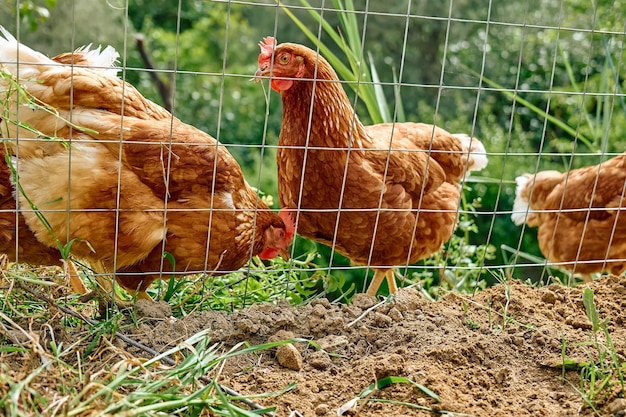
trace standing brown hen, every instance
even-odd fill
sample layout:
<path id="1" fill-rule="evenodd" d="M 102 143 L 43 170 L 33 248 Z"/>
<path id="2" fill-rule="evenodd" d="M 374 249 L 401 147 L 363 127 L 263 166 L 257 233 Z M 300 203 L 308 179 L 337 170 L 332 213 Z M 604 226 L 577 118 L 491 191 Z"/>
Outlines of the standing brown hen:
<path id="1" fill-rule="evenodd" d="M 167 252 L 176 260 L 175 273 L 193 273 L 208 271 L 219 274 L 239 269 L 254 255 L 270 259 L 289 246 L 292 233 L 289 214 L 274 214 L 244 179 L 241 169 L 230 153 L 211 136 L 177 119 L 164 109 L 143 97 L 135 88 L 116 77 L 117 69 L 111 66 L 118 54 L 111 48 L 92 51 L 85 49 L 59 56 L 55 62 L 19 43 L 3 29 L 0 39 L 0 60 L 9 76 L 3 77 L 0 89 L 10 100 L 3 113 L 19 124 L 5 123 L 1 137 L 12 138 L 11 145 L 17 158 L 15 164 L 23 193 L 17 193 L 22 207 L 29 207 L 31 201 L 45 217 L 49 226 L 44 225 L 33 210 L 23 210 L 25 221 L 40 242 L 49 247 L 71 243 L 71 254 L 116 273 L 116 279 L 126 289 L 144 298 L 151 282 L 174 269 L 163 257 Z M 18 80 L 26 94 L 18 93 L 10 80 Z"/>
<path id="2" fill-rule="evenodd" d="M 432 125 L 412 123 L 383 124 L 364 126 L 355 114 L 334 70 L 324 58 L 306 46 L 290 43 L 276 44 L 274 38 L 266 37 L 260 45 L 259 66 L 256 76 L 271 76 L 270 86 L 282 95 L 283 119 L 277 155 L 280 203 L 284 208 L 298 209 L 297 231 L 306 237 L 331 246 L 356 264 L 372 266 L 376 271 L 367 293 L 374 296 L 385 276 L 391 293 L 396 290 L 392 267 L 415 262 L 437 252 L 455 230 L 460 193 L 459 183 L 468 171 L 482 169 L 487 163 L 486 153 L 480 142 L 465 135 L 454 135 Z"/>

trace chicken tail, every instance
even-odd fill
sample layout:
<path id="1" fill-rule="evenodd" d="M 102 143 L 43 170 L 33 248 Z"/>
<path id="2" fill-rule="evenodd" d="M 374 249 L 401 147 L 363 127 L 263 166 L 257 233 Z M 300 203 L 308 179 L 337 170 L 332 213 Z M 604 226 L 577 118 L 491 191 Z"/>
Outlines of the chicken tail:
<path id="1" fill-rule="evenodd" d="M 120 55 L 111 45 L 105 47 L 99 46 L 93 49 L 92 44 L 88 44 L 77 49 L 72 53 L 64 53 L 53 58 L 53 61 L 64 64 L 88 67 L 111 76 L 117 76 L 120 69 L 117 65 Z"/>
<path id="2" fill-rule="evenodd" d="M 477 139 L 464 134 L 454 134 L 454 136 L 461 141 L 464 153 L 468 153 L 468 160 L 466 172 L 466 175 L 473 171 L 479 171 L 485 168 L 488 163 L 487 153 L 483 144 Z"/>
<path id="3" fill-rule="evenodd" d="M 82 66 L 88 66 L 93 68 L 98 71 L 108 73 L 115 76 L 119 69 L 114 66 L 120 56 L 113 47 L 109 46 L 103 48 L 99 47 L 92 49 L 90 45 L 79 48 L 74 52 L 81 59 L 72 59 L 72 54 L 60 54 L 57 60 L 51 59 L 39 52 L 35 51 L 27 46 L 22 44 L 8 31 L 4 27 L 0 26 L 0 62 L 5 71 L 22 80 L 28 80 L 35 83 L 41 73 L 48 70 L 52 67 L 59 67 L 59 64 L 69 65 L 76 62 Z"/>
<path id="4" fill-rule="evenodd" d="M 527 197 L 527 193 L 524 193 L 525 188 L 530 180 L 530 176 L 526 174 L 527 175 L 518 176 L 516 179 L 517 188 L 516 186 L 516 195 L 513 206 L 513 211 L 511 217 L 514 224 L 520 226 L 527 222 L 528 217 L 531 212 L 530 204 Z"/>
<path id="5" fill-rule="evenodd" d="M 25 45 L 19 43 L 14 36 L 0 25 L 0 61 L 4 70 L 8 71 L 9 73 L 22 79 L 28 79 L 35 78 L 40 73 L 42 69 L 41 65 L 55 65 L 54 61 L 42 54 L 33 50 Z"/>

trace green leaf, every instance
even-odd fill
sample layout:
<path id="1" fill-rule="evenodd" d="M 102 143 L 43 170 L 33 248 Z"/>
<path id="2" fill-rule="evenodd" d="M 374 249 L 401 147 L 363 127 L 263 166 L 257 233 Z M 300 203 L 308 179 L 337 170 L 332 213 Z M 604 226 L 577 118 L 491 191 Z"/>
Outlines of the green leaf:
<path id="1" fill-rule="evenodd" d="M 425 394 L 433 399 L 438 402 L 440 402 L 440 397 L 431 390 L 426 387 L 411 380 L 405 377 L 391 376 L 380 379 L 366 388 L 360 393 L 358 397 L 364 398 L 370 395 L 375 391 L 385 388 L 393 384 L 400 383 L 405 383 L 413 385 Z"/>
<path id="2" fill-rule="evenodd" d="M 378 105 L 378 109 L 384 122 L 388 123 L 393 121 L 390 115 L 389 110 L 382 86 L 377 72 L 372 54 L 368 52 L 369 59 L 374 92 L 375 92 L 376 102 Z"/>
<path id="3" fill-rule="evenodd" d="M 501 85 L 491 80 L 486 77 L 482 76 L 482 80 L 488 85 L 494 88 L 499 92 L 512 99 L 557 126 L 573 137 L 578 139 L 591 149 L 594 149 L 593 143 L 586 137 L 575 129 L 571 127 L 561 120 L 549 114 L 521 97 L 515 92 L 508 91 Z M 480 74 L 466 66 L 465 69 L 480 79 Z"/>
<path id="4" fill-rule="evenodd" d="M 594 299 L 594 292 L 591 288 L 587 287 L 583 290 L 583 302 L 585 309 L 586 314 L 592 324 L 594 332 L 597 331 L 601 324 L 595 304 Z"/>
<path id="5" fill-rule="evenodd" d="M 396 74 L 395 67 L 392 67 L 393 80 L 394 84 L 394 94 L 396 109 L 396 122 L 403 122 L 407 121 L 401 97 L 401 88 L 398 77 Z"/>
<path id="6" fill-rule="evenodd" d="M 169 301 L 176 291 L 176 277 L 174 273 L 172 273 L 168 281 L 167 289 L 164 298 L 165 301 Z M 168 252 L 164 252 L 162 257 L 169 262 L 172 267 L 172 271 L 174 272 L 176 268 L 176 262 L 174 256 Z"/>

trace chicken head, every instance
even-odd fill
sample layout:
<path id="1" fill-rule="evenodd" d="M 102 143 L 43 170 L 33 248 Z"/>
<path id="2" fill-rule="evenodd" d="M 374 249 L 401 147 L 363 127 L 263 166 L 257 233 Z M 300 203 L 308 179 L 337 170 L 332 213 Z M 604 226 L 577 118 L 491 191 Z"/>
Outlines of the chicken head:
<path id="1" fill-rule="evenodd" d="M 270 226 L 266 229 L 265 234 L 264 247 L 261 253 L 258 254 L 259 258 L 265 260 L 274 258 L 279 254 L 284 260 L 288 260 L 290 256 L 289 253 L 288 248 L 295 232 L 295 223 L 291 214 L 284 208 L 279 211 L 278 215 L 284 221 L 284 227 L 276 227 Z"/>
<path id="2" fill-rule="evenodd" d="M 278 92 L 287 91 L 293 84 L 293 78 L 302 78 L 305 68 L 304 58 L 287 50 L 281 52 L 275 56 L 273 64 L 272 61 L 276 44 L 275 38 L 269 36 L 264 38 L 264 41 L 259 43 L 261 50 L 258 60 L 259 69 L 255 72 L 255 80 L 261 80 L 257 77 L 266 76 L 272 76 L 270 83 L 271 88 Z"/>

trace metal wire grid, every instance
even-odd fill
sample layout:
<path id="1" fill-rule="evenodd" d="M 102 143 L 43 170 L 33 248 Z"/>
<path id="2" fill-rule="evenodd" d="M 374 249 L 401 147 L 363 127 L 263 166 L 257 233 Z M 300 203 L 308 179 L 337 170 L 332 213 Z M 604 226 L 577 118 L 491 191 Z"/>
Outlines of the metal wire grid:
<path id="1" fill-rule="evenodd" d="M 397 81 L 382 81 L 378 83 L 388 88 L 399 87 L 403 89 L 431 89 L 437 92 L 433 103 L 434 115 L 430 120 L 410 120 L 433 123 L 446 128 L 446 117 L 439 113 L 446 94 L 460 92 L 466 97 L 472 96 L 473 106 L 466 106 L 463 110 L 471 109 L 465 133 L 483 140 L 491 162 L 500 160 L 500 172 L 490 165 L 481 175 L 500 180 L 484 183 L 481 188 L 496 188 L 495 199 L 490 206 L 470 211 L 459 209 L 459 213 L 475 216 L 482 225 L 479 235 L 471 239 L 477 243 L 491 244 L 503 251 L 493 235 L 501 225 L 510 222 L 512 207 L 508 206 L 513 187 L 507 175 L 516 161 L 534 158 L 534 173 L 542 170 L 546 159 L 563 158 L 567 163 L 567 170 L 579 166 L 593 165 L 618 154 L 605 149 L 601 153 L 577 151 L 578 134 L 573 139 L 573 150 L 569 152 L 543 151 L 551 128 L 547 118 L 537 117 L 537 123 L 542 123 L 540 146 L 534 151 L 511 151 L 511 144 L 516 141 L 515 117 L 521 106 L 514 98 L 518 96 L 546 95 L 547 99 L 544 110 L 549 115 L 552 99 L 561 96 L 578 101 L 581 108 L 587 98 L 611 98 L 614 109 L 616 101 L 624 101 L 624 94 L 620 88 L 619 77 L 624 77 L 622 56 L 626 35 L 626 30 L 617 31 L 598 28 L 595 11 L 585 26 L 561 26 L 565 2 L 558 3 L 561 14 L 554 17 L 556 24 L 531 23 L 532 1 L 527 1 L 524 17 L 516 16 L 517 22 L 492 20 L 493 3 L 484 4 L 485 19 L 471 19 L 456 15 L 457 7 L 454 1 L 449 1 L 446 15 L 438 16 L 412 13 L 412 8 L 420 8 L 418 2 L 407 0 L 405 13 L 395 13 L 372 9 L 379 7 L 368 1 L 358 3 L 363 9 L 354 11 L 362 20 L 362 34 L 363 53 L 377 41 L 367 38 L 370 18 L 404 20 L 403 27 L 393 28 L 402 31 L 402 47 Z M 558 46 L 564 32 L 574 38 L 588 36 L 604 36 L 610 38 L 612 45 L 611 53 L 616 55 L 614 66 L 618 79 L 613 90 L 592 91 L 587 82 L 590 71 L 585 74 L 582 91 L 566 91 L 555 87 L 554 82 L 556 69 L 559 62 Z M 405 65 L 405 56 L 420 53 L 411 47 L 408 37 L 410 26 L 422 21 L 437 21 L 445 24 L 445 37 L 441 47 L 441 68 L 437 83 L 427 84 L 403 76 L 411 71 Z M 509 29 L 521 35 L 517 73 L 514 85 L 494 87 L 485 81 L 488 60 L 494 59 L 490 56 L 490 31 L 494 28 Z M 477 55 L 480 59 L 477 75 L 466 77 L 471 85 L 451 85 L 446 80 L 463 66 L 449 57 L 449 52 L 459 46 L 451 40 L 452 26 L 458 24 L 480 25 L 484 29 L 478 33 L 480 40 L 472 43 L 483 43 Z M 179 47 L 178 38 L 172 56 L 173 67 L 168 70 L 150 70 L 166 74 L 174 73 L 179 77 L 219 77 L 221 82 L 217 120 L 214 137 L 219 141 L 228 140 L 228 132 L 221 129 L 222 111 L 237 113 L 237 109 L 223 109 L 223 98 L 226 93 L 224 81 L 229 78 L 247 82 L 252 74 L 231 72 L 226 57 L 228 51 L 238 47 L 229 37 L 229 19 L 224 22 L 226 36 L 223 40 L 224 56 L 220 72 L 180 68 L 178 60 Z M 528 58 L 523 54 L 524 38 L 529 31 L 550 31 L 557 34 L 552 56 L 544 57 L 551 65 L 551 72 L 544 84 L 534 86 L 521 77 Z M 529 268 L 539 268 L 542 272 L 533 275 L 543 278 L 548 268 L 565 264 L 530 260 L 518 254 L 524 251 L 526 243 L 524 235 L 530 231 L 522 225 L 516 247 L 512 248 L 511 259 L 506 262 L 485 262 L 479 265 L 466 266 L 444 262 L 447 268 L 454 270 L 475 269 L 490 271 L 495 275 L 507 270 L 515 277 L 524 278 Z M 497 139 L 507 141 L 502 151 L 490 149 L 497 140 L 480 136 L 484 129 L 481 110 L 484 95 L 512 93 L 509 125 L 501 127 L 503 136 Z M 226 143 L 228 150 L 246 152 L 258 150 L 262 159 L 268 150 L 278 149 L 274 139 L 278 132 L 272 132 L 270 119 L 278 96 L 270 93 L 266 98 L 263 134 L 258 144 Z M 289 21 L 275 2 L 209 1 L 223 7 L 238 7 L 253 10 L 262 8 L 275 12 L 274 27 L 259 28 L 259 38 L 264 35 L 273 35 L 281 41 L 305 42 L 304 38 L 300 39 L 281 39 L 279 28 Z M 332 19 L 337 12 L 330 1 L 318 1 L 311 9 Z M 388 265 L 400 268 L 404 274 L 419 270 L 440 269 L 440 265 Z M 335 266 L 329 267 L 307 267 L 304 271 L 310 273 L 321 271 L 362 269 L 362 266 Z M 125 65 L 129 45 L 124 43 L 120 76 L 125 79 L 129 71 L 146 71 Z M 247 177 L 252 186 L 261 187 L 265 173 L 263 163 L 258 168 L 256 177 Z M 296 4 L 284 6 L 295 12 L 308 12 L 311 8 Z M 173 115 L 185 102 L 177 98 L 174 76 L 174 100 Z M 178 1 L 177 37 L 180 35 L 180 16 L 185 2 Z M 587 65 L 592 66 L 593 40 L 589 45 Z M 323 32 L 321 24 L 311 28 L 321 40 Z M 583 119 L 582 110 L 575 129 L 580 129 Z M 166 139 L 171 145 L 176 143 L 176 139 L 172 137 Z M 354 105 L 358 108 L 359 98 L 354 96 Z M 251 264 L 247 272 L 256 272 Z M 256 56 L 250 56 L 250 62 L 256 61 Z M 128 14 L 128 0 L 124 6 Z M 333 264 L 333 253 L 328 261 Z M 206 270 L 185 272 L 211 272 Z M 193 125 L 193 120 L 183 120 Z M 127 24 L 123 30 L 130 30 Z M 367 83 L 358 79 L 357 83 Z"/>

